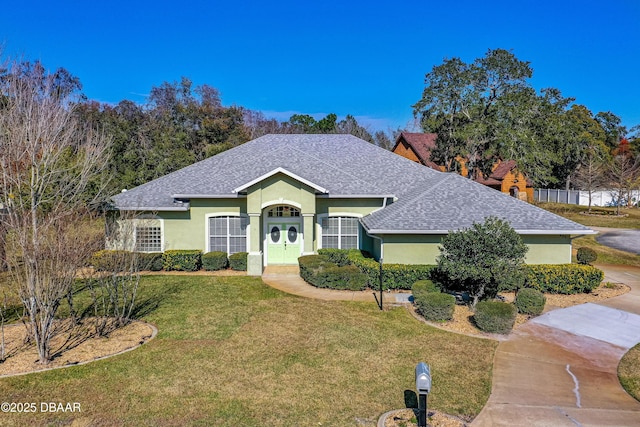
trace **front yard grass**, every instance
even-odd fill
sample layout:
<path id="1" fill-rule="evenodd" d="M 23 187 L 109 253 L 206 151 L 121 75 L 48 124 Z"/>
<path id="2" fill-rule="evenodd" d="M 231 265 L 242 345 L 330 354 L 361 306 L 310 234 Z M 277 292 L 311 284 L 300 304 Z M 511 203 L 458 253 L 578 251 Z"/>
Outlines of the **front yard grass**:
<path id="1" fill-rule="evenodd" d="M 638 344 L 627 352 L 622 359 L 618 367 L 618 374 L 621 384 L 626 391 L 637 400 L 640 401 L 640 344 Z"/>
<path id="2" fill-rule="evenodd" d="M 1 425 L 92 425 L 323 426 L 356 425 L 356 418 L 374 421 L 385 411 L 404 407 L 405 390 L 414 390 L 414 367 L 420 360 L 430 364 L 433 377 L 433 390 L 429 397 L 430 408 L 465 417 L 476 416 L 490 395 L 493 356 L 498 342 L 464 336 L 429 327 L 416 320 L 403 307 L 381 312 L 374 303 L 328 302 L 300 298 L 279 292 L 250 277 L 168 276 L 144 276 L 140 286 L 138 314 L 142 319 L 153 323 L 160 329 L 157 338 L 132 352 L 86 365 L 10 378 L 0 379 L 0 395 L 8 402 L 41 402 L 80 402 L 81 413 L 5 413 L 0 420 Z"/>

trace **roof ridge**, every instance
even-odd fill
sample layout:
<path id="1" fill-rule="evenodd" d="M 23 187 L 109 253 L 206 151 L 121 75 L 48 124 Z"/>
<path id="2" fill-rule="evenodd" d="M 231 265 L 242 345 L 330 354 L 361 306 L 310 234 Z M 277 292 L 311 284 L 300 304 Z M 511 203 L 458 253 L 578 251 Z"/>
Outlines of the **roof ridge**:
<path id="1" fill-rule="evenodd" d="M 311 158 L 329 167 L 330 168 L 348 176 L 355 180 L 379 187 L 376 183 L 372 183 L 354 175 L 347 171 L 339 168 L 331 164 L 326 162 L 320 158 L 309 153 L 309 152 L 301 150 L 294 146 L 289 148 L 299 152 L 306 156 Z M 280 147 L 279 150 L 286 148 L 284 147 Z M 349 134 L 341 134 L 345 135 L 354 136 Z"/>

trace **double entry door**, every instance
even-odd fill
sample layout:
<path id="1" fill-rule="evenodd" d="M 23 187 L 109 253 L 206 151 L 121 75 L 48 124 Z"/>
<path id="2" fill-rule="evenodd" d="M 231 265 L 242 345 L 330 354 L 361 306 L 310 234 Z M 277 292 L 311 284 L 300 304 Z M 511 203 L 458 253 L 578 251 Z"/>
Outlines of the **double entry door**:
<path id="1" fill-rule="evenodd" d="M 297 264 L 297 260 L 301 253 L 301 245 L 300 224 L 298 223 L 283 221 L 271 221 L 267 223 L 267 264 L 271 265 L 276 264 Z"/>

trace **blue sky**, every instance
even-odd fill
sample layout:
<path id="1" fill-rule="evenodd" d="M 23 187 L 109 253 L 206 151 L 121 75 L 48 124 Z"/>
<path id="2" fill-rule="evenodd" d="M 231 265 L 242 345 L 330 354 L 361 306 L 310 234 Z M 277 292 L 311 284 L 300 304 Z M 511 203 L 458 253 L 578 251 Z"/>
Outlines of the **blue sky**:
<path id="1" fill-rule="evenodd" d="M 351 113 L 373 130 L 402 127 L 412 120 L 411 105 L 421 98 L 425 74 L 446 57 L 458 57 L 468 62 L 495 48 L 511 49 L 519 59 L 529 61 L 534 69 L 533 83 L 536 88 L 555 87 L 593 111 L 613 111 L 629 127 L 640 123 L 640 0 L 578 1 L 519 0 L 484 2 L 461 0 L 455 2 L 350 0 L 298 1 L 124 1 L 39 1 L 5 2 L 0 12 L 0 42 L 4 43 L 4 54 L 41 60 L 48 69 L 63 67 L 79 77 L 89 98 L 112 103 L 127 99 L 142 103 L 152 87 L 187 76 L 197 85 L 205 83 L 220 89 L 224 105 L 237 104 L 285 121 L 293 113 L 311 114 L 317 117 L 333 112 L 341 116 Z"/>

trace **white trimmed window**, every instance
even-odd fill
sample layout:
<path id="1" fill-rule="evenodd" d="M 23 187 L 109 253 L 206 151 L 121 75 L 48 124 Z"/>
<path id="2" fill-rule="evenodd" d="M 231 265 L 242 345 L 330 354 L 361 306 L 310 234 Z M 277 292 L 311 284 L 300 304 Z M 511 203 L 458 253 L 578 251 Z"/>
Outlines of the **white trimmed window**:
<path id="1" fill-rule="evenodd" d="M 321 219 L 322 239 L 322 248 L 353 249 L 358 249 L 359 233 L 359 223 L 358 218 L 352 217 L 325 217 Z"/>
<path id="2" fill-rule="evenodd" d="M 247 230 L 249 218 L 245 216 L 217 216 L 209 218 L 209 250 L 226 252 L 230 255 L 239 252 L 245 252 L 247 249 Z"/>

